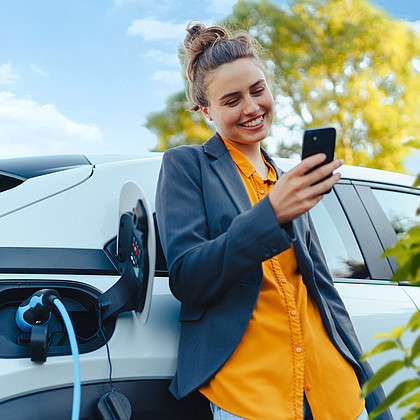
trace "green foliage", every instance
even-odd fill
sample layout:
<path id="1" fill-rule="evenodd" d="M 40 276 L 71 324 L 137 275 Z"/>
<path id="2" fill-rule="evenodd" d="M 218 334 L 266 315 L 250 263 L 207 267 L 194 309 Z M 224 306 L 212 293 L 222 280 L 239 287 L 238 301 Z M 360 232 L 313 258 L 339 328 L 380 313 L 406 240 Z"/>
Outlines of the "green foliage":
<path id="1" fill-rule="evenodd" d="M 249 30 L 272 55 L 267 67 L 271 76 L 273 93 L 276 99 L 276 119 L 272 133 L 282 132 L 281 138 L 272 139 L 279 146 L 278 155 L 287 156 L 299 153 L 302 129 L 312 126 L 334 125 L 337 130 L 337 157 L 344 159 L 345 163 L 401 171 L 410 146 L 417 143 L 420 130 L 420 103 L 416 95 L 420 90 L 420 37 L 411 30 L 408 24 L 393 19 L 366 0 L 294 0 L 285 8 L 266 0 L 255 1 L 239 0 L 232 14 L 221 23 Z M 146 125 L 159 136 L 158 150 L 163 150 L 183 143 L 199 143 L 207 139 L 210 133 L 201 117 L 197 114 L 186 112 L 189 106 L 182 92 L 168 99 L 167 106 L 164 111 L 150 115 Z"/>
<path id="2" fill-rule="evenodd" d="M 416 226 L 408 231 L 400 241 L 386 251 L 386 255 L 396 257 L 399 264 L 399 268 L 395 273 L 393 277 L 393 281 L 403 281 L 408 280 L 413 284 L 420 285 L 420 226 Z"/>
<path id="3" fill-rule="evenodd" d="M 420 77 L 414 70 L 412 59 L 420 55 L 420 39 L 406 24 L 392 19 L 379 9 L 366 0 L 297 0 L 290 3 L 289 7 L 281 9 L 267 1 L 239 1 L 232 17 L 227 19 L 249 29 L 273 55 L 274 74 L 277 80 L 275 93 L 280 102 L 289 104 L 297 118 L 291 119 L 284 106 L 278 110 L 278 125 L 295 130 L 300 127 L 334 125 L 338 131 L 337 157 L 344 159 L 345 163 L 401 171 L 408 148 L 402 146 L 405 142 L 416 138 L 420 125 L 420 107 L 415 93 L 420 87 Z"/>
<path id="4" fill-rule="evenodd" d="M 393 349 L 399 349 L 401 352 L 401 359 L 394 360 L 390 361 L 378 370 L 372 378 L 362 388 L 362 396 L 365 397 L 383 382 L 402 369 L 407 368 L 412 371 L 414 377 L 405 380 L 396 386 L 394 390 L 390 392 L 386 399 L 369 415 L 372 420 L 393 404 L 399 401 L 398 408 L 410 406 L 408 410 L 404 415 L 403 420 L 418 418 L 413 414 L 420 414 L 420 392 L 414 393 L 412 392 L 420 389 L 420 366 L 417 359 L 420 357 L 420 336 L 417 338 L 412 346 L 406 347 L 403 345 L 402 338 L 403 334 L 409 330 L 413 332 L 420 330 L 420 312 L 416 312 L 406 326 L 394 328 L 392 333 L 379 334 L 375 337 L 386 339 L 362 356 L 362 361 L 375 355 Z"/>
<path id="5" fill-rule="evenodd" d="M 146 127 L 158 135 L 158 144 L 155 151 L 163 151 L 169 148 L 185 144 L 199 144 L 205 141 L 211 136 L 212 132 L 206 125 L 200 114 L 196 113 L 190 113 L 185 94 L 183 91 L 170 96 L 167 101 L 167 105 L 164 112 L 151 113 L 147 117 Z"/>

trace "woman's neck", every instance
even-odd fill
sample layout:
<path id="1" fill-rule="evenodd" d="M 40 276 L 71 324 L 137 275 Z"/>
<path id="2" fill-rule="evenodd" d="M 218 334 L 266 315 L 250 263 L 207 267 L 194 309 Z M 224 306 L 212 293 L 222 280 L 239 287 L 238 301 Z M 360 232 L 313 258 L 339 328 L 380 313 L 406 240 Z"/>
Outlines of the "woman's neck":
<path id="1" fill-rule="evenodd" d="M 253 166 L 263 179 L 268 175 L 269 170 L 262 156 L 260 147 L 260 143 L 248 144 L 239 143 L 227 140 L 232 146 L 233 146 L 237 149 L 245 156 L 246 156 Z"/>

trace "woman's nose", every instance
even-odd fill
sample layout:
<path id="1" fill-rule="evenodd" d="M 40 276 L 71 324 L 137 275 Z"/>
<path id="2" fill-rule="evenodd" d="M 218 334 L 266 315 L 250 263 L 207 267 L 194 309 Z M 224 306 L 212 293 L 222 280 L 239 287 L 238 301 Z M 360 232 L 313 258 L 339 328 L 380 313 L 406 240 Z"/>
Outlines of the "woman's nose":
<path id="1" fill-rule="evenodd" d="M 252 115 L 258 112 L 259 108 L 258 104 L 257 104 L 253 98 L 249 97 L 247 98 L 246 98 L 243 109 L 243 113 L 246 115 Z"/>

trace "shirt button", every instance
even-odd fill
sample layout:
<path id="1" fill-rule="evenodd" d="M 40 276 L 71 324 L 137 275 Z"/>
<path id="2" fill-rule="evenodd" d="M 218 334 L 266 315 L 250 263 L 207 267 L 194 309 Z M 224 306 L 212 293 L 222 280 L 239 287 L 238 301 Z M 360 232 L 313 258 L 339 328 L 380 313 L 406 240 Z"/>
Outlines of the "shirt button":
<path id="1" fill-rule="evenodd" d="M 261 189 L 260 192 L 260 194 L 264 194 L 265 192 L 265 190 Z"/>
<path id="2" fill-rule="evenodd" d="M 294 310 L 292 310 L 291 313 L 292 316 L 294 316 L 298 313 Z"/>
<path id="3" fill-rule="evenodd" d="M 303 350 L 299 347 L 297 347 L 296 350 L 297 353 L 301 353 L 302 351 Z"/>
<path id="4" fill-rule="evenodd" d="M 281 281 L 282 283 L 286 283 L 286 279 L 282 278 L 284 279 L 281 279 Z"/>

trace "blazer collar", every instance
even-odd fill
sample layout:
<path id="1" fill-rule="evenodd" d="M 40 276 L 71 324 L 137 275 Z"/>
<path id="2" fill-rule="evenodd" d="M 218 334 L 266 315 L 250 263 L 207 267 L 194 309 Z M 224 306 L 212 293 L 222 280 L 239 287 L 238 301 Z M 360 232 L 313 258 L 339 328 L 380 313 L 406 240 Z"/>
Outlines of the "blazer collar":
<path id="1" fill-rule="evenodd" d="M 210 156 L 216 159 L 220 158 L 222 156 L 228 152 L 224 144 L 222 139 L 218 133 L 215 133 L 212 137 L 203 144 L 203 148 L 205 153 Z"/>
<path id="2" fill-rule="evenodd" d="M 238 171 L 219 134 L 217 133 L 203 144 L 203 149 L 206 154 L 214 159 L 210 164 L 224 185 L 226 190 L 235 204 L 239 212 L 243 212 L 251 207 L 250 201 L 244 185 Z M 280 176 L 281 172 L 277 167 L 272 158 L 262 149 L 261 149 L 266 160 L 272 165 L 278 176 Z"/>
<path id="3" fill-rule="evenodd" d="M 205 153 L 213 158 L 218 159 L 224 155 L 229 153 L 228 152 L 223 142 L 223 141 L 218 133 L 214 133 L 216 134 L 203 144 L 203 148 Z M 283 172 L 276 165 L 274 161 L 262 147 L 261 150 L 266 160 L 272 165 L 278 176 L 280 176 Z"/>
<path id="4" fill-rule="evenodd" d="M 220 136 L 217 133 L 203 144 L 204 153 L 215 160 L 210 161 L 210 165 L 218 176 L 236 207 L 239 213 L 251 208 L 251 204 L 243 182 L 235 165 Z"/>

